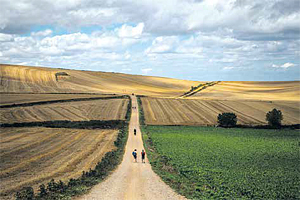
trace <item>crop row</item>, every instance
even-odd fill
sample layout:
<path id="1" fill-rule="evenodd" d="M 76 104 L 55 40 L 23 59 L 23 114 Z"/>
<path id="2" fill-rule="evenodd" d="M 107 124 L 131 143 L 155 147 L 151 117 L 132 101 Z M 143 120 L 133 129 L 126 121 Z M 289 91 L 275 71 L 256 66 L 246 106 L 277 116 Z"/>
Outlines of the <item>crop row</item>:
<path id="1" fill-rule="evenodd" d="M 169 184 L 182 194 L 190 198 L 201 199 L 205 198 L 226 199 L 299 199 L 300 179 L 300 175 L 299 142 L 300 138 L 298 130 L 290 130 L 236 129 L 227 129 L 207 127 L 177 127 L 155 126 L 147 126 L 143 128 L 144 136 L 148 149 L 148 156 L 155 171 Z M 149 151 L 150 147 L 153 151 Z"/>

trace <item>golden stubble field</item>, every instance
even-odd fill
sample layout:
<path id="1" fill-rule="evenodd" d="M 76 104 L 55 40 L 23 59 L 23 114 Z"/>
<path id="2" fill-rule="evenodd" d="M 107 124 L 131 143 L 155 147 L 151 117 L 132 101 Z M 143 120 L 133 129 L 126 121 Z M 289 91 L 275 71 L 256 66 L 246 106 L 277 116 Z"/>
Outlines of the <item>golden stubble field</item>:
<path id="1" fill-rule="evenodd" d="M 52 178 L 66 182 L 71 178 L 78 178 L 82 173 L 82 171 L 87 171 L 98 163 L 105 154 L 115 148 L 114 144 L 118 131 L 113 129 L 83 129 L 61 128 L 29 127 L 12 127 L 10 128 L 0 128 L 0 156 L 1 160 L 0 167 L 0 199 L 12 199 L 15 192 L 26 186 L 32 186 L 36 191 L 39 184 L 48 183 Z M 129 99 L 116 98 L 118 99 L 106 99 L 44 104 L 43 105 L 23 106 L 18 106 L 11 108 L 0 108 L 0 123 L 5 123 L 10 124 L 14 123 L 33 122 L 54 121 L 58 120 L 77 121 L 82 121 L 97 120 L 101 121 L 110 120 L 125 120 L 125 116 Z M 40 99 L 36 96 L 33 98 L 29 98 L 22 103 L 44 101 L 45 99 L 43 95 Z M 60 99 L 58 95 L 54 100 Z M 64 100 L 64 95 L 60 98 Z"/>
<path id="2" fill-rule="evenodd" d="M 161 98 L 141 97 L 145 118 L 145 123 L 151 125 L 213 125 L 217 124 L 217 115 L 224 112 L 234 112 L 238 118 L 238 124 L 255 125 L 259 125 L 268 124 L 265 120 L 266 113 L 274 108 L 280 109 L 284 115 L 283 124 L 300 124 L 300 102 L 296 101 L 268 101 L 246 100 L 210 100 L 188 99 L 179 99 Z"/>
<path id="3" fill-rule="evenodd" d="M 52 179 L 66 181 L 72 178 L 78 178 L 82 173 L 82 171 L 87 171 L 91 168 L 94 168 L 96 165 L 106 153 L 114 148 L 114 142 L 116 138 L 118 130 L 104 130 L 100 129 L 90 130 L 80 129 L 50 128 L 36 127 L 26 128 L 0 128 L 0 155 L 1 159 L 0 166 L 1 171 L 0 176 L 1 181 L 0 186 L 1 191 L 0 196 L 1 199 L 9 199 L 13 198 L 13 193 L 25 186 L 31 186 L 36 190 L 39 185 L 48 183 Z"/>
<path id="4" fill-rule="evenodd" d="M 125 115 L 127 110 L 127 106 L 129 101 L 128 99 L 102 99 L 104 100 L 81 101 L 73 102 L 57 103 L 41 105 L 27 106 L 24 107 L 22 106 L 10 108 L 2 108 L 0 111 L 0 123 L 18 123 L 22 122 L 53 121 L 59 120 L 78 121 L 101 120 L 125 120 Z"/>
<path id="5" fill-rule="evenodd" d="M 72 70 L 53 68 L 34 67 L 11 65 L 0 65 L 0 92 L 13 93 L 85 93 L 126 94 L 137 93 L 145 95 L 158 96 L 178 96 L 186 91 L 193 85 L 197 85 L 202 82 L 194 81 L 180 80 L 168 78 L 147 76 L 123 74 L 122 73 L 102 72 L 97 72 Z"/>
<path id="6" fill-rule="evenodd" d="M 262 81 L 258 82 L 250 81 L 223 81 L 211 87 L 208 87 L 200 92 L 188 98 L 191 99 L 195 99 L 218 100 L 237 100 L 239 99 L 245 100 L 273 101 L 271 100 L 278 101 L 296 101 L 300 102 L 300 81 Z"/>

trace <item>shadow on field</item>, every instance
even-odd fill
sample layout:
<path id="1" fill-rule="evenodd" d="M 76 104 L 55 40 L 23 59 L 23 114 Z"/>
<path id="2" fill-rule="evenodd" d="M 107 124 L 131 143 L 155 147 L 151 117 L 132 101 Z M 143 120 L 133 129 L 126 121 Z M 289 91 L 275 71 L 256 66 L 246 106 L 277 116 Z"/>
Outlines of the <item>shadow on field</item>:
<path id="1" fill-rule="evenodd" d="M 73 102 L 80 101 L 85 101 L 98 100 L 115 99 L 119 99 L 128 98 L 127 96 L 123 95 L 121 96 L 117 96 L 99 97 L 84 98 L 68 99 L 54 100 L 46 101 L 41 101 L 26 103 L 13 104 L 7 105 L 1 105 L 0 108 L 6 108 L 21 107 L 25 107 L 37 105 L 41 105 L 57 103 Z"/>

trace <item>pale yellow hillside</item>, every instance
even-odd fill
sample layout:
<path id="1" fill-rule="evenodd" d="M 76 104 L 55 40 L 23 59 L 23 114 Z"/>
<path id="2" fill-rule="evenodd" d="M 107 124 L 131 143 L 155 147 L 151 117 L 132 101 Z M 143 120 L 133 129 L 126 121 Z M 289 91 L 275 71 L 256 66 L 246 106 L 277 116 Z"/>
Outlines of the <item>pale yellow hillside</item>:
<path id="1" fill-rule="evenodd" d="M 247 81 L 243 82 L 237 81 L 222 81 L 215 85 L 207 88 L 199 92 L 194 95 L 189 97 L 189 99 L 205 99 L 228 100 L 236 100 L 240 99 L 255 100 L 281 100 L 296 101 L 300 101 L 300 81 L 290 81 L 266 82 L 268 81 L 262 82 L 253 82 Z"/>
<path id="2" fill-rule="evenodd" d="M 129 94 L 133 93 L 143 95 L 158 97 L 178 97 L 190 90 L 191 86 L 197 86 L 203 82 L 182 80 L 167 78 L 106 72 L 81 71 L 77 70 L 71 70 L 56 68 L 33 67 L 12 65 L 0 65 L 0 93 L 6 93 L 86 93 L 123 94 Z M 207 87 L 195 94 L 185 98 L 190 99 L 205 99 L 228 100 L 269 100 L 267 101 L 277 100 L 300 101 L 300 81 L 274 82 L 247 82 L 223 81 L 211 86 Z"/>
<path id="3" fill-rule="evenodd" d="M 134 93 L 142 95 L 158 96 L 171 97 L 180 95 L 190 89 L 192 85 L 197 86 L 200 82 L 174 79 L 169 78 L 133 75 L 118 73 L 84 71 L 61 69 L 8 65 L 0 65 L 0 92 L 7 92 L 24 93 L 28 92 L 39 93 L 104 93 L 129 94 Z M 58 75 L 65 72 L 68 75 Z"/>

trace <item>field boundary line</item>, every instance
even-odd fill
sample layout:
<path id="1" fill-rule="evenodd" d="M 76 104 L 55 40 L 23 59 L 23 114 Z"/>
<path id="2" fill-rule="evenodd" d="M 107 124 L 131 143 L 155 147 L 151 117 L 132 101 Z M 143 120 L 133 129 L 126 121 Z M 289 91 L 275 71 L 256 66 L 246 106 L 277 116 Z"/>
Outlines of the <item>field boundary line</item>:
<path id="1" fill-rule="evenodd" d="M 126 124 L 125 120 L 98 120 L 82 121 L 78 121 L 58 120 L 53 120 L 55 121 L 50 121 L 32 122 L 12 123 L 11 124 L 7 123 L 4 123 L 0 124 L 0 127 L 38 127 L 57 128 L 65 128 L 86 129 L 108 129 L 119 128 L 125 125 Z"/>

